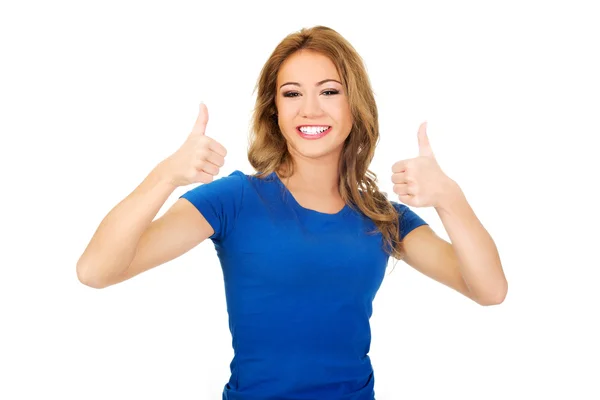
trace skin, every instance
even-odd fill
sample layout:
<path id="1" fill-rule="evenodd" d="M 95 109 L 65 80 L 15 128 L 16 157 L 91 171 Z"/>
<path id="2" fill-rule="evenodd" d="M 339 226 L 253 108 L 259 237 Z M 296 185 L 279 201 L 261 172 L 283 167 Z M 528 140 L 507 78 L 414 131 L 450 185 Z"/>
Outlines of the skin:
<path id="1" fill-rule="evenodd" d="M 194 182 L 210 183 L 223 164 L 226 151 L 219 143 L 205 135 L 208 113 L 205 106 L 201 106 L 199 116 L 190 136 L 177 152 L 155 167 L 140 185 L 105 217 L 77 263 L 77 275 L 80 281 L 89 287 L 102 288 L 119 283 L 180 256 L 210 237 L 214 231 L 204 217 L 186 199 L 179 199 L 163 216 L 155 219 L 158 211 L 176 188 Z M 426 124 L 421 124 L 418 135 L 419 153 L 416 158 L 398 161 L 393 165 L 391 178 L 399 201 L 413 207 L 434 207 L 451 241 L 440 238 L 428 225 L 415 228 L 404 238 L 405 262 L 425 275 L 453 289 L 482 305 L 495 305 L 503 302 L 509 288 L 495 243 L 475 214 L 458 184 L 443 172 L 435 157 L 426 132 Z M 277 79 L 276 104 L 280 129 L 286 140 L 294 163 L 294 174 L 283 181 L 298 203 L 306 208 L 325 213 L 338 213 L 345 205 L 338 191 L 338 164 L 344 142 L 350 133 L 352 118 L 347 97 L 334 64 L 325 56 L 309 51 L 300 51 L 289 57 L 280 68 Z M 333 127 L 328 135 L 318 139 L 305 139 L 296 131 L 300 125 L 325 125 Z"/>
<path id="2" fill-rule="evenodd" d="M 399 201 L 413 207 L 433 207 L 437 212 L 451 241 L 443 240 L 427 225 L 416 228 L 404 237 L 405 262 L 425 275 L 453 289 L 481 305 L 493 305 L 502 303 L 507 293 L 507 283 L 496 247 L 493 240 L 476 216 L 458 184 L 444 173 L 436 160 L 431 147 L 424 122 L 420 127 L 418 134 L 419 155 L 415 158 L 396 162 L 392 167 L 392 182 Z M 338 175 L 338 164 L 344 142 L 352 128 L 352 117 L 347 97 L 334 64 L 329 58 L 318 53 L 302 50 L 289 57 L 282 66 L 278 74 L 276 102 L 279 125 L 295 165 L 294 174 L 284 182 L 297 201 L 306 208 L 327 213 L 335 213 L 345 207 L 337 189 Z M 298 125 L 329 125 L 333 128 L 328 135 L 316 140 L 305 139 L 297 133 Z"/>
<path id="3" fill-rule="evenodd" d="M 344 142 L 350 133 L 353 121 L 347 97 L 335 66 L 329 58 L 318 53 L 304 50 L 291 55 L 283 64 L 278 74 L 277 85 L 276 104 L 280 129 L 287 142 L 289 151 L 294 161 L 294 174 L 283 182 L 301 205 L 307 208 L 326 213 L 335 213 L 343 208 L 344 204 L 339 194 L 337 183 L 339 179 L 338 164 Z M 303 125 L 324 125 L 332 127 L 331 131 L 320 139 L 304 139 L 297 131 L 297 127 Z"/>

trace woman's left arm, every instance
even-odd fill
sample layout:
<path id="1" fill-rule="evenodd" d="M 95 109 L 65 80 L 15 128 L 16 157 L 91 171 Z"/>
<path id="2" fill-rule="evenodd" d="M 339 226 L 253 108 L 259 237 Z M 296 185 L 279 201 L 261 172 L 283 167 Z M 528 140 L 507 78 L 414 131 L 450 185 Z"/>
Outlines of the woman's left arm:
<path id="1" fill-rule="evenodd" d="M 457 186 L 449 192 L 445 202 L 435 208 L 450 239 L 450 243 L 441 238 L 427 225 L 420 226 L 407 234 L 403 241 L 405 254 L 403 261 L 423 274 L 456 290 L 481 305 L 496 305 L 502 303 L 506 297 L 508 286 L 497 249 L 492 238 L 476 216 L 460 188 Z"/>
<path id="2" fill-rule="evenodd" d="M 460 292 L 482 305 L 493 305 L 502 303 L 506 297 L 508 286 L 503 270 L 498 251 L 492 238 L 475 214 L 458 184 L 443 173 L 434 156 L 426 132 L 426 124 L 422 124 L 419 130 L 419 158 L 400 161 L 392 166 L 394 189 L 401 201 L 409 206 L 422 207 L 434 207 L 439 216 L 450 239 L 451 244 L 441 238 L 427 225 L 416 228 L 403 238 L 405 254 L 404 261 L 422 273 Z"/>
<path id="3" fill-rule="evenodd" d="M 448 189 L 440 205 L 435 208 L 449 237 L 459 265 L 460 271 L 465 282 L 469 289 L 474 300 L 481 304 L 493 305 L 502 303 L 507 293 L 508 286 L 497 248 L 493 240 L 472 209 L 460 187 L 456 184 L 452 184 Z"/>

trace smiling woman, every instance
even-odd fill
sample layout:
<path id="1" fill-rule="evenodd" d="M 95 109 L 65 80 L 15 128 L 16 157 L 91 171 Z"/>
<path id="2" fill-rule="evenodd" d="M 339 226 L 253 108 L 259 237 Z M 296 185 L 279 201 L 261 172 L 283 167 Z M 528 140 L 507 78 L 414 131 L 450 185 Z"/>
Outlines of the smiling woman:
<path id="1" fill-rule="evenodd" d="M 377 107 L 367 73 L 360 56 L 349 42 L 337 32 L 327 27 L 318 26 L 288 35 L 274 50 L 262 69 L 257 85 L 258 94 L 253 122 L 252 138 L 248 156 L 251 164 L 261 178 L 273 172 L 284 180 L 287 188 L 301 204 L 313 209 L 332 210 L 348 204 L 370 219 L 382 235 L 386 251 L 399 260 L 403 257 L 403 246 L 399 238 L 398 210 L 377 188 L 375 175 L 368 168 L 373 158 L 379 135 Z"/>
<path id="2" fill-rule="evenodd" d="M 295 158 L 301 157 L 318 158 L 327 155 L 335 160 L 339 159 L 344 142 L 349 136 L 352 126 L 352 116 L 346 94 L 335 66 L 328 57 L 314 51 L 300 50 L 291 56 L 281 65 L 277 82 L 279 89 L 275 102 L 278 112 L 279 127 L 288 144 L 289 150 Z M 320 80 L 322 76 L 329 76 L 330 78 Z M 289 79 L 297 80 L 292 83 Z"/>
<path id="3" fill-rule="evenodd" d="M 208 238 L 213 242 L 222 266 L 234 356 L 230 364 L 231 375 L 223 390 L 223 400 L 276 399 L 321 399 L 374 400 L 375 375 L 369 356 L 371 337 L 370 321 L 373 301 L 382 282 L 389 258 L 403 259 L 414 268 L 482 304 L 498 304 L 506 293 L 506 284 L 493 242 L 473 214 L 457 184 L 444 174 L 435 160 L 423 125 L 419 131 L 419 158 L 395 162 L 391 170 L 394 189 L 404 204 L 388 200 L 377 188 L 376 177 L 369 169 L 379 136 L 377 108 L 366 71 L 358 53 L 339 33 L 321 25 L 290 34 L 275 49 L 260 72 L 248 158 L 256 172 L 250 175 L 238 170 L 215 181 L 228 151 L 205 133 L 209 113 L 204 105 L 187 140 L 177 151 L 157 165 L 145 180 L 106 216 L 77 264 L 77 273 L 82 283 L 98 288 L 116 284 L 180 256 Z M 407 204 L 436 207 L 453 243 L 441 240 Z M 203 184 L 186 191 L 162 217 L 152 220 L 175 188 L 199 182 Z"/>

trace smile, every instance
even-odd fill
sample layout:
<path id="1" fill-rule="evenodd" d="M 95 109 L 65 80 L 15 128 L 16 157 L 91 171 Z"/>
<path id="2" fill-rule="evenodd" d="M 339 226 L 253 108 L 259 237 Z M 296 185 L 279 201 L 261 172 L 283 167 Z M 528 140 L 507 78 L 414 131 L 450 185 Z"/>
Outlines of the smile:
<path id="1" fill-rule="evenodd" d="M 300 136 L 306 139 L 317 139 L 321 138 L 326 135 L 331 131 L 332 127 L 324 125 L 317 126 L 317 125 L 308 126 L 307 124 L 303 126 L 298 126 L 296 129 Z"/>

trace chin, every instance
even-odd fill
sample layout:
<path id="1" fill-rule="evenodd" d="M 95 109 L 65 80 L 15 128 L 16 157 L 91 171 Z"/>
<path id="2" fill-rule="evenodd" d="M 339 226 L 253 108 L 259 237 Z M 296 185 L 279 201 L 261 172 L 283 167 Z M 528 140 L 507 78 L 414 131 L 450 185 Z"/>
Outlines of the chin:
<path id="1" fill-rule="evenodd" d="M 321 147 L 312 145 L 308 146 L 296 143 L 295 142 L 292 155 L 296 155 L 305 158 L 316 159 L 330 157 L 334 155 L 340 155 L 342 148 L 342 144 L 335 146 L 331 146 Z"/>

